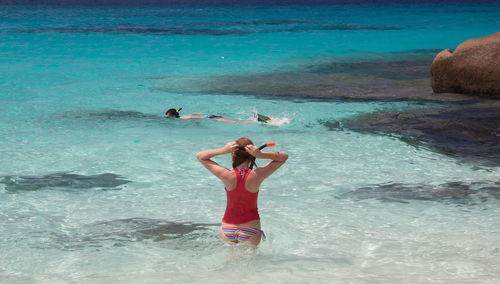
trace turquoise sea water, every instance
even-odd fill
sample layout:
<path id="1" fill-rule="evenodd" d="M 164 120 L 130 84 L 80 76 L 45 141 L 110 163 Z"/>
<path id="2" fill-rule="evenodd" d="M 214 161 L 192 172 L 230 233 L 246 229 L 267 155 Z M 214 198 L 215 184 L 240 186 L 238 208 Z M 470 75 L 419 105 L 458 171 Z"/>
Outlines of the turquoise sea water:
<path id="1" fill-rule="evenodd" d="M 265 95 L 251 88 L 257 75 L 313 70 L 332 62 L 342 62 L 340 73 L 350 76 L 343 85 L 347 93 L 388 78 L 352 67 L 358 61 L 383 62 L 394 59 L 428 62 L 440 49 L 453 48 L 465 40 L 498 32 L 500 25 L 500 5 L 265 7 L 99 7 L 0 6 L 0 262 L 0 283 L 110 283 L 152 283 L 165 282 L 234 283 L 237 278 L 249 283 L 424 282 L 494 283 L 500 281 L 500 204 L 497 192 L 487 189 L 499 185 L 499 168 L 461 162 L 423 147 L 416 148 L 394 138 L 346 131 L 329 131 L 322 122 L 347 118 L 364 113 L 438 106 L 443 103 L 420 101 L 314 99 L 301 95 L 281 97 Z M 243 135 L 257 143 L 276 142 L 276 150 L 290 153 L 288 163 L 262 185 L 258 207 L 268 239 L 255 253 L 225 245 L 216 236 L 225 205 L 224 186 L 198 163 L 194 155 L 201 150 L 218 147 Z M 291 120 L 290 124 L 274 127 L 255 124 L 229 124 L 210 121 L 175 121 L 162 119 L 165 109 L 182 106 L 184 112 L 224 113 L 233 118 L 247 119 L 254 111 Z M 428 76 L 415 73 L 410 64 L 400 67 L 412 77 L 407 82 L 410 92 L 431 91 L 427 86 Z M 228 92 L 221 78 L 247 78 L 245 93 Z M 395 71 L 385 87 L 387 91 L 407 73 Z M 214 158 L 229 168 L 229 157 Z"/>

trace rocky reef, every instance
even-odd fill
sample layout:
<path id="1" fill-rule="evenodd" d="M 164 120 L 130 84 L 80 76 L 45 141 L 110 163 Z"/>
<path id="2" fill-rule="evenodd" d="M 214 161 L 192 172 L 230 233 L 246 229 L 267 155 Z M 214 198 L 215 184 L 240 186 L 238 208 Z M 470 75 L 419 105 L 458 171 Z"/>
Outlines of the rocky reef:
<path id="1" fill-rule="evenodd" d="M 331 130 L 340 130 L 347 129 L 360 132 L 396 137 L 407 143 L 416 147 L 426 147 L 434 151 L 457 158 L 462 161 L 476 163 L 487 166 L 500 166 L 500 111 L 500 102 L 492 101 L 464 105 L 410 110 L 404 111 L 378 112 L 363 115 L 343 121 L 328 121 L 323 124 Z"/>

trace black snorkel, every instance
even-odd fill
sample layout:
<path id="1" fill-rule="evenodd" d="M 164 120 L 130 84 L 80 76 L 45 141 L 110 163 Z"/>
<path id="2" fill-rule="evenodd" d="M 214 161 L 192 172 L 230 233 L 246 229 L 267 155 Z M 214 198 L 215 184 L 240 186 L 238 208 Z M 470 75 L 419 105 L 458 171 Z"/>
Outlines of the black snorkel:
<path id="1" fill-rule="evenodd" d="M 264 144 L 257 148 L 260 150 L 261 150 L 267 147 L 275 146 L 276 144 L 272 142 Z M 247 150 L 243 147 L 238 147 L 238 150 L 243 151 L 247 152 L 245 151 Z"/>
<path id="2" fill-rule="evenodd" d="M 261 150 L 267 147 L 275 146 L 276 144 L 272 142 L 271 142 L 264 144 L 257 148 L 260 150 Z M 237 151 L 241 151 L 245 152 L 245 154 L 250 156 L 251 157 L 252 157 L 246 150 L 244 147 L 238 147 L 238 150 L 234 153 L 237 155 L 238 155 Z M 253 169 L 253 166 L 256 165 L 255 161 L 255 157 L 254 157 L 251 162 L 250 166 L 248 167 L 251 169 Z M 242 156 L 241 154 L 240 156 Z"/>

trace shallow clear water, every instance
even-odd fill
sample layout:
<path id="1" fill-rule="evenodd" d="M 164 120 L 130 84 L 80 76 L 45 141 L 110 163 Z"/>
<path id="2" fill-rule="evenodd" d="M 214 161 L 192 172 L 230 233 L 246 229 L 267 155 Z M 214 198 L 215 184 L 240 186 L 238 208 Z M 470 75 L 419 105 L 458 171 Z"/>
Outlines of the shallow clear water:
<path id="1" fill-rule="evenodd" d="M 499 168 L 464 163 L 422 147 L 416 148 L 394 138 L 344 131 L 330 131 L 321 123 L 371 112 L 438 106 L 437 102 L 314 100 L 299 96 L 279 98 L 252 94 L 231 95 L 224 92 L 193 92 L 199 82 L 223 75 L 240 75 L 301 70 L 326 62 L 401 57 L 418 49 L 427 54 L 456 45 L 466 39 L 496 33 L 500 24 L 500 6 L 459 6 L 221 7 L 187 8 L 151 7 L 147 8 L 2 6 L 0 12 L 0 230 L 0 282 L 122 282 L 126 283 L 172 281 L 231 283 L 240 278 L 250 282 L 304 283 L 359 282 L 498 282 L 500 273 L 500 205 L 498 197 Z M 255 253 L 225 245 L 217 239 L 217 226 L 224 212 L 225 196 L 222 184 L 195 160 L 197 151 L 221 146 L 241 136 L 249 136 L 255 143 L 276 142 L 276 150 L 289 152 L 289 162 L 262 185 L 259 203 L 262 222 L 268 238 Z M 172 121 L 161 118 L 169 107 L 182 107 L 184 112 L 224 113 L 231 117 L 245 119 L 255 111 L 272 116 L 289 118 L 291 122 L 278 128 L 254 124 L 229 124 L 210 121 Z M 214 159 L 229 168 L 229 157 L 219 157 Z"/>

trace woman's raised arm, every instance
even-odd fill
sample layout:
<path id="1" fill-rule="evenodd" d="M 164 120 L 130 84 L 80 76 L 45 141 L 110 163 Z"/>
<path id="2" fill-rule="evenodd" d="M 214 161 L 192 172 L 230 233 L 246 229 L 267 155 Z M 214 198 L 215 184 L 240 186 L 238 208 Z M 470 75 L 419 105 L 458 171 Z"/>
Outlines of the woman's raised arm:
<path id="1" fill-rule="evenodd" d="M 212 157 L 226 154 L 231 153 L 237 149 L 238 145 L 235 141 L 231 142 L 228 142 L 224 147 L 216 149 L 212 149 L 199 152 L 196 156 L 199 161 L 213 174 L 221 180 L 226 186 L 230 185 L 230 180 L 233 175 L 231 171 L 215 162 L 211 160 Z"/>
<path id="2" fill-rule="evenodd" d="M 259 159 L 271 159 L 272 161 L 263 166 L 258 168 L 254 171 L 257 175 L 257 180 L 258 184 L 259 184 L 273 173 L 280 167 L 285 163 L 288 158 L 288 154 L 284 152 L 263 152 L 259 150 L 260 149 L 253 145 L 247 145 L 245 148 L 247 152 L 248 152 L 253 156 Z"/>

